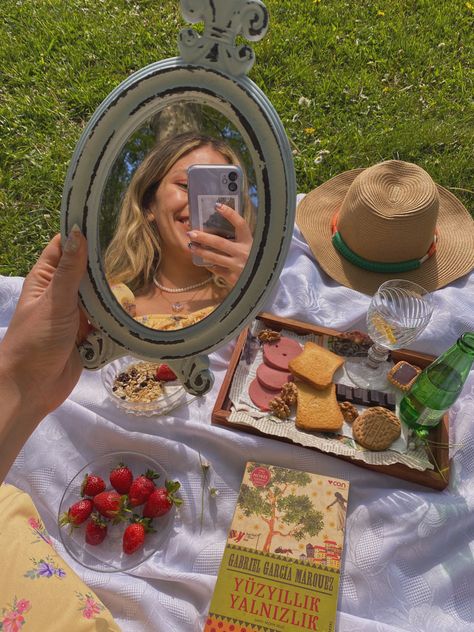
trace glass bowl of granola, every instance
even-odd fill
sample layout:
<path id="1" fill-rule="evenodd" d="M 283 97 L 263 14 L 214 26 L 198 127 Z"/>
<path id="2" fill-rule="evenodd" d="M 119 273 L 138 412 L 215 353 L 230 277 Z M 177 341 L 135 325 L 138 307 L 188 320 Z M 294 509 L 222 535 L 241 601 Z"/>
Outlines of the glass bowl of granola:
<path id="1" fill-rule="evenodd" d="M 120 408 L 131 414 L 146 416 L 163 415 L 185 402 L 187 393 L 181 383 L 166 364 L 139 360 L 130 356 L 125 356 L 110 363 L 101 371 L 102 381 L 110 400 Z"/>

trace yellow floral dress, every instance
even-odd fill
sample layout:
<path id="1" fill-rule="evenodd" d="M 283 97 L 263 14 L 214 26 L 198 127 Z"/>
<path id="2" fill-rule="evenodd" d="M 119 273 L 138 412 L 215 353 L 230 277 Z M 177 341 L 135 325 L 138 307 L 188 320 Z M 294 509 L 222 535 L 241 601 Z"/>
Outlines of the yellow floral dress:
<path id="1" fill-rule="evenodd" d="M 109 611 L 94 593 L 74 572 L 56 552 L 42 521 L 29 495 L 11 485 L 1 484 L 0 489 L 0 630 L 4 632 L 63 630 L 69 632 L 121 632 Z"/>
<path id="2" fill-rule="evenodd" d="M 195 324 L 210 314 L 215 308 L 215 306 L 211 306 L 197 310 L 188 314 L 151 314 L 140 316 L 135 316 L 136 308 L 136 303 L 134 293 L 123 283 L 111 285 L 111 289 L 116 299 L 124 310 L 136 320 L 142 324 L 153 329 L 166 330 L 174 330 L 184 328 Z"/>

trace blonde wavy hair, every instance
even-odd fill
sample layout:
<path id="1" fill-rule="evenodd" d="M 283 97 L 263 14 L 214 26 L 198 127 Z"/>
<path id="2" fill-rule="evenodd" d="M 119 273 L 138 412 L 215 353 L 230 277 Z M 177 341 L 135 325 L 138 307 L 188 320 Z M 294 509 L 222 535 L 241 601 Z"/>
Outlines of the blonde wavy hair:
<path id="1" fill-rule="evenodd" d="M 134 294 L 143 295 L 150 291 L 153 283 L 153 278 L 160 264 L 161 254 L 160 236 L 155 222 L 148 221 L 147 214 L 159 184 L 176 162 L 192 151 L 204 146 L 208 146 L 222 154 L 229 164 L 239 165 L 242 169 L 244 179 L 243 186 L 243 215 L 249 225 L 252 232 L 255 224 L 253 207 L 249 197 L 247 177 L 241 161 L 233 150 L 222 140 L 194 133 L 185 133 L 165 140 L 154 147 L 134 173 L 123 200 L 115 233 L 105 252 L 104 262 L 106 275 L 111 284 L 125 283 Z"/>

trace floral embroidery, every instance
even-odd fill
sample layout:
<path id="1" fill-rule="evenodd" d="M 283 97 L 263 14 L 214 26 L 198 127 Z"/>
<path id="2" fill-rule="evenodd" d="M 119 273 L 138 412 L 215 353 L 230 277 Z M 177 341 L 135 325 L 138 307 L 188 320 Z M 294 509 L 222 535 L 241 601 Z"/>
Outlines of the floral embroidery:
<path id="1" fill-rule="evenodd" d="M 84 618 L 88 619 L 92 619 L 106 608 L 100 603 L 96 601 L 91 593 L 86 593 L 85 595 L 76 591 L 76 595 L 81 603 L 80 611 L 81 611 Z"/>
<path id="2" fill-rule="evenodd" d="M 61 579 L 66 576 L 66 572 L 62 569 L 56 566 L 54 561 L 52 557 L 48 556 L 44 559 L 42 558 L 38 560 L 34 558 L 30 558 L 34 566 L 34 568 L 26 572 L 24 576 L 33 579 L 39 578 L 43 577 L 48 578 L 55 576 Z"/>
<path id="3" fill-rule="evenodd" d="M 122 304 L 123 309 L 128 313 L 134 316 L 136 312 L 136 304 L 133 302 L 129 300 L 125 299 L 123 299 Z"/>
<path id="4" fill-rule="evenodd" d="M 39 542 L 42 540 L 51 546 L 52 546 L 52 542 L 43 524 L 38 518 L 31 517 L 27 520 L 29 525 L 37 536 L 34 542 Z"/>
<path id="5" fill-rule="evenodd" d="M 19 600 L 15 597 L 12 605 L 7 607 L 2 608 L 2 612 L 0 624 L 0 630 L 3 632 L 18 632 L 26 622 L 23 613 L 27 612 L 30 609 L 31 605 L 29 601 L 25 599 L 21 599 Z"/>

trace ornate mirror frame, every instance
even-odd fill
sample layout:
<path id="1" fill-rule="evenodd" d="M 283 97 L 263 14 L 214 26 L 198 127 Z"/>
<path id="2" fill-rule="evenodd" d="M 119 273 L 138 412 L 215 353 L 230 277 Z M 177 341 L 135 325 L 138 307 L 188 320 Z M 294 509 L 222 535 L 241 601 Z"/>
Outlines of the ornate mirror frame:
<path id="1" fill-rule="evenodd" d="M 98 369 L 115 358 L 128 354 L 145 359 L 166 361 L 176 372 L 189 392 L 202 394 L 212 386 L 212 379 L 206 354 L 235 337 L 260 309 L 279 276 L 289 247 L 295 211 L 296 187 L 291 150 L 281 121 L 267 97 L 246 75 L 255 58 L 249 46 L 235 46 L 235 36 L 242 34 L 249 39 L 258 40 L 265 34 L 268 24 L 267 10 L 260 0 L 181 0 L 183 16 L 190 22 L 205 21 L 204 33 L 200 36 L 192 29 L 184 29 L 179 36 L 180 57 L 154 63 L 133 74 L 115 89 L 96 110 L 77 144 L 65 181 L 61 214 L 61 232 L 64 239 L 75 223 L 79 225 L 88 241 L 88 269 L 80 289 L 80 300 L 96 329 L 79 348 L 85 368 Z M 203 320 L 190 327 L 169 331 L 151 330 L 126 314 L 112 294 L 101 263 L 99 232 L 99 214 L 104 187 L 111 167 L 131 134 L 165 107 L 184 102 L 205 104 L 224 114 L 238 130 L 246 144 L 254 167 L 258 196 L 258 212 L 253 245 L 247 264 L 238 281 L 220 306 Z"/>

